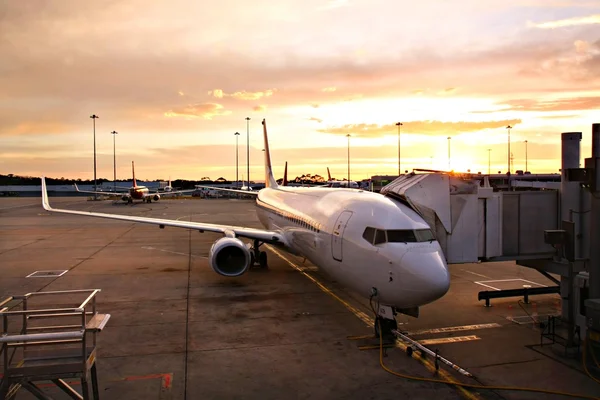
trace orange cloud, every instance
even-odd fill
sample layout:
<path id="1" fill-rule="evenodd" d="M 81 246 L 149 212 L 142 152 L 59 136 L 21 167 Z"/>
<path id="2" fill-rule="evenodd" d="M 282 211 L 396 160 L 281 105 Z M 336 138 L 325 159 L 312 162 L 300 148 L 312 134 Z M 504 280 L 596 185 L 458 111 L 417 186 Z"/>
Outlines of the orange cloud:
<path id="1" fill-rule="evenodd" d="M 254 92 L 240 91 L 232 93 L 226 93 L 220 89 L 216 89 L 208 92 L 208 94 L 218 98 L 231 97 L 240 100 L 256 100 L 260 99 L 264 97 L 269 97 L 273 95 L 276 91 L 276 89 L 270 89 L 263 91 Z"/>
<path id="2" fill-rule="evenodd" d="M 196 118 L 200 117 L 206 119 L 211 119 L 215 116 L 219 116 L 228 115 L 232 112 L 224 109 L 222 105 L 214 103 L 202 103 L 200 104 L 191 104 L 186 107 L 177 109 L 170 110 L 163 114 L 167 117 L 177 117 Z"/>
<path id="3" fill-rule="evenodd" d="M 315 121 L 319 123 L 322 123 L 323 121 L 322 119 L 314 117 L 311 117 L 307 119 L 310 121 Z"/>
<path id="4" fill-rule="evenodd" d="M 265 105 L 260 105 L 253 107 L 253 111 L 258 112 L 263 112 L 267 110 L 267 106 Z"/>
<path id="5" fill-rule="evenodd" d="M 338 89 L 335 87 L 326 87 L 320 90 L 323 92 L 334 92 Z"/>
<path id="6" fill-rule="evenodd" d="M 441 95 L 447 95 L 454 94 L 456 93 L 458 89 L 454 87 L 450 87 L 440 91 L 436 94 Z"/>
<path id="7" fill-rule="evenodd" d="M 528 27 L 543 29 L 550 29 L 567 27 L 585 25 L 596 24 L 600 24 L 600 14 L 591 15 L 582 17 L 577 17 L 558 20 L 541 23 L 535 23 L 528 21 L 527 24 Z"/>
<path id="8" fill-rule="evenodd" d="M 509 125 L 513 126 L 521 122 L 520 118 L 519 119 L 506 120 L 475 122 L 462 121 L 458 122 L 426 121 L 412 121 L 403 123 L 402 132 L 421 134 L 441 135 L 480 131 L 481 130 L 503 128 Z M 372 137 L 384 136 L 397 133 L 397 127 L 393 124 L 386 125 L 370 124 L 350 124 L 337 127 L 332 127 L 318 130 L 319 132 L 343 135 L 350 134 L 355 136 Z"/>
<path id="9" fill-rule="evenodd" d="M 569 98 L 553 100 L 518 99 L 508 101 L 499 104 L 507 105 L 508 107 L 501 110 L 502 111 L 509 110 L 532 111 L 564 111 L 587 110 L 596 109 L 600 108 L 600 97 L 578 97 L 576 98 Z"/>

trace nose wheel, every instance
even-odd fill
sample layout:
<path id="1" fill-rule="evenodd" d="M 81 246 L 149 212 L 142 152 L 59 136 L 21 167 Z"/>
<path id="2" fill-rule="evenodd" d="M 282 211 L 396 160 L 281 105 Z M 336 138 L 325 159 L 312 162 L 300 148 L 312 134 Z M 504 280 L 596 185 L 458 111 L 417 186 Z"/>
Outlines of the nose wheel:
<path id="1" fill-rule="evenodd" d="M 267 253 L 265 251 L 261 251 L 259 247 L 263 244 L 257 240 L 255 240 L 252 248 L 251 249 L 251 265 L 254 267 L 258 267 L 264 269 L 268 269 L 267 257 Z"/>
<path id="2" fill-rule="evenodd" d="M 377 339 L 382 335 L 383 339 L 391 339 L 395 338 L 393 331 L 398 329 L 397 323 L 395 319 L 390 319 L 379 316 L 377 316 L 374 325 L 374 330 Z"/>

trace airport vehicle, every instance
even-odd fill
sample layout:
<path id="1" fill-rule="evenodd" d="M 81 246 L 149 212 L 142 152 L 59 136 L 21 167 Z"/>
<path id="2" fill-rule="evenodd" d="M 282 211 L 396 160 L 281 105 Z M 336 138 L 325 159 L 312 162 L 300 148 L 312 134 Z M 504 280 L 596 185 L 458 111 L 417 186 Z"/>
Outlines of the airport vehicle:
<path id="1" fill-rule="evenodd" d="M 42 176 L 42 205 L 47 211 L 157 225 L 161 228 L 174 227 L 221 233 L 223 237 L 216 240 L 209 251 L 209 264 L 216 273 L 228 277 L 236 277 L 245 273 L 257 262 L 262 267 L 267 267 L 267 253 L 259 249 L 265 243 L 306 258 L 319 268 L 342 284 L 377 303 L 377 319 L 386 331 L 396 328 L 395 316 L 398 312 L 417 317 L 419 307 L 442 297 L 449 289 L 450 276 L 443 253 L 430 228 L 420 215 L 406 204 L 383 195 L 361 190 L 279 186 L 272 175 L 266 124 L 263 119 L 263 129 L 265 152 L 265 188 L 258 191 L 227 189 L 220 190 L 255 195 L 258 217 L 265 229 L 143 217 L 51 208 L 49 203 L 44 179 Z M 244 243 L 243 239 L 249 239 L 252 243 Z"/>
<path id="2" fill-rule="evenodd" d="M 169 190 L 164 189 L 166 193 L 152 192 L 145 186 L 138 186 L 136 180 L 135 175 L 134 162 L 132 162 L 133 185 L 127 189 L 129 191 L 119 193 L 111 192 L 89 191 L 83 191 L 78 188 L 77 184 L 74 185 L 77 192 L 112 197 L 118 197 L 123 201 L 129 204 L 133 203 L 134 200 L 141 200 L 144 202 L 150 203 L 153 201 L 160 201 L 161 196 L 181 194 L 187 192 L 193 192 L 195 189 L 179 191 L 174 191 L 169 180 Z"/>

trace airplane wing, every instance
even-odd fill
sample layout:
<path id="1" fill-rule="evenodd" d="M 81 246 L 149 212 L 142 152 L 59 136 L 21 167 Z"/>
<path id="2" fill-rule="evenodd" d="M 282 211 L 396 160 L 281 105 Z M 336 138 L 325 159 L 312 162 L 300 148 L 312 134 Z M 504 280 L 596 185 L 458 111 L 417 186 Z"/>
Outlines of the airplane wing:
<path id="1" fill-rule="evenodd" d="M 233 189 L 222 188 L 210 186 L 197 185 L 197 187 L 200 187 L 209 189 L 236 193 L 250 195 L 258 196 L 258 190 L 256 191 L 249 191 L 245 190 Z"/>
<path id="2" fill-rule="evenodd" d="M 74 184 L 76 191 L 82 193 L 93 194 L 111 197 L 120 197 L 127 193 L 108 192 L 94 191 L 84 191 L 79 189 L 77 185 L 78 184 Z"/>
<path id="3" fill-rule="evenodd" d="M 151 195 L 158 194 L 162 197 L 163 196 L 172 195 L 176 195 L 186 193 L 194 192 L 197 189 L 188 189 L 184 190 L 174 190 L 166 192 L 159 192 L 151 193 Z"/>
<path id="4" fill-rule="evenodd" d="M 213 224 L 197 222 L 184 221 L 134 216 L 81 211 L 52 208 L 49 203 L 46 184 L 45 177 L 41 177 L 42 189 L 42 204 L 44 209 L 51 212 L 79 215 L 102 218 L 119 220 L 124 221 L 157 225 L 161 228 L 168 226 L 172 227 L 199 230 L 201 232 L 206 231 L 220 233 L 230 237 L 234 236 L 252 239 L 257 239 L 265 243 L 282 244 L 286 244 L 284 237 L 280 233 L 272 231 L 243 227 Z"/>

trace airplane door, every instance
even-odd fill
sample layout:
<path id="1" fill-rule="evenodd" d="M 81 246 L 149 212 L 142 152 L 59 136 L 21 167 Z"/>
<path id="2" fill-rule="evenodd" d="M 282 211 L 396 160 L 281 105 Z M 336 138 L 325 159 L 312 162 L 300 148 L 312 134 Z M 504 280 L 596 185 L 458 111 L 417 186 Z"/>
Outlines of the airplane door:
<path id="1" fill-rule="evenodd" d="M 337 219 L 334 225 L 332 236 L 332 257 L 338 261 L 342 261 L 342 251 L 343 237 L 348 221 L 352 215 L 352 211 L 343 211 Z"/>

